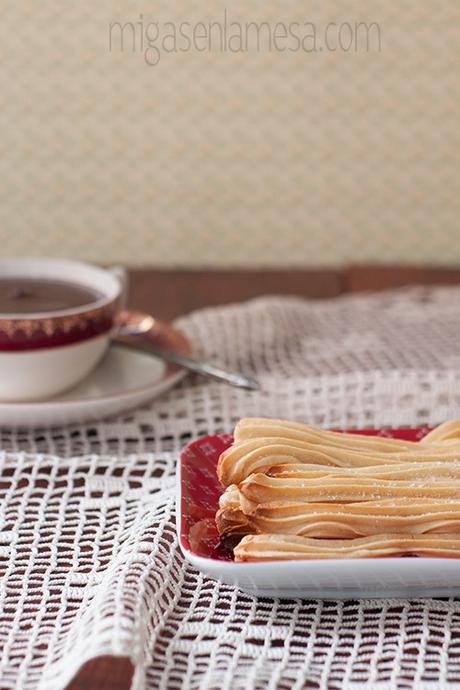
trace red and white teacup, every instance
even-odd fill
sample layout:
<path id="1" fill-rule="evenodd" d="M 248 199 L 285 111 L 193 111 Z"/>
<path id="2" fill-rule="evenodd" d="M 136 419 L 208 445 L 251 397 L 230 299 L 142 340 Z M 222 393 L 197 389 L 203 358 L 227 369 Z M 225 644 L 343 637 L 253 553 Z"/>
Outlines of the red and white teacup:
<path id="1" fill-rule="evenodd" d="M 95 366 L 106 350 L 117 314 L 122 306 L 124 286 L 123 278 L 117 270 L 107 270 L 81 262 L 57 259 L 0 259 L 0 283 L 8 284 L 8 280 L 22 277 L 26 281 L 54 281 L 87 289 L 95 297 L 87 303 L 76 307 L 21 313 L 0 313 L 0 400 L 6 401 L 36 400 L 49 397 L 69 388 L 85 377 Z"/>

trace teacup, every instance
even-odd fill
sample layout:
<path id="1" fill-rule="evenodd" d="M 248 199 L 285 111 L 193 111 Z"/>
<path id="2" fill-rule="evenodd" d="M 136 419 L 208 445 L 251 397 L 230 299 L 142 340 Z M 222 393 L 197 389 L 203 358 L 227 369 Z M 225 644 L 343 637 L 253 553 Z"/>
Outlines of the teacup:
<path id="1" fill-rule="evenodd" d="M 0 401 L 28 401 L 46 398 L 70 388 L 86 376 L 96 365 L 106 350 L 123 297 L 123 281 L 116 272 L 81 262 L 57 259 L 35 259 L 0 259 L 0 307 L 0 371 Z M 40 307 L 41 296 L 45 309 Z M 57 300 L 49 300 L 54 293 Z M 58 285 L 53 293 L 53 284 Z M 58 303 L 61 295 L 63 303 Z"/>

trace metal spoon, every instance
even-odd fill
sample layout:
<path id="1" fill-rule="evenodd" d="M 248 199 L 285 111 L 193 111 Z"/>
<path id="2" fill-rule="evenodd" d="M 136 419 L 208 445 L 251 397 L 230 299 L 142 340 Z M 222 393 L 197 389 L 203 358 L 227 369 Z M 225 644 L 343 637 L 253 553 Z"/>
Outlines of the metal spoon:
<path id="1" fill-rule="evenodd" d="M 155 319 L 150 315 L 137 312 L 124 312 L 120 314 L 115 332 L 112 337 L 114 341 L 127 347 L 154 355 L 164 360 L 189 370 L 246 390 L 259 390 L 261 385 L 253 378 L 239 373 L 227 371 L 221 367 L 174 350 L 164 348 L 156 344 L 153 339 L 149 340 L 139 338 L 139 336 L 146 335 L 154 332 L 155 324 Z"/>

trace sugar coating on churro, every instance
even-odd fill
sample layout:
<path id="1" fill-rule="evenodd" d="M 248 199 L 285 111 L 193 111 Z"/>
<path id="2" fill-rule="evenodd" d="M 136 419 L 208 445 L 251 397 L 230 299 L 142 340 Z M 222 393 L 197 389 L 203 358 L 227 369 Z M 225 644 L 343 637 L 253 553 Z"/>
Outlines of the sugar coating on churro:
<path id="1" fill-rule="evenodd" d="M 215 518 L 220 536 L 242 539 L 234 551 L 236 560 L 362 557 L 393 555 L 431 555 L 460 556 L 460 420 L 451 421 L 436 428 L 419 442 L 328 431 L 281 420 L 242 419 L 235 428 L 234 444 L 220 456 L 217 474 L 225 489 Z"/>

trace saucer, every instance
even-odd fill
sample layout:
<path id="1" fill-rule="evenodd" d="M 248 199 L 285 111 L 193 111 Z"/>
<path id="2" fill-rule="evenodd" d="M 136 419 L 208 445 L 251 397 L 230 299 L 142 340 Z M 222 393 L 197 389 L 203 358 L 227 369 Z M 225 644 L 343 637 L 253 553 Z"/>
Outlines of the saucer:
<path id="1" fill-rule="evenodd" d="M 84 380 L 67 392 L 46 400 L 30 402 L 0 402 L 0 426 L 9 428 L 30 427 L 51 427 L 93 421 L 126 411 L 145 403 L 169 389 L 185 376 L 185 370 L 174 367 L 153 356 L 117 343 L 111 343 L 107 352 L 99 364 Z M 188 354 L 190 350 L 190 344 L 184 336 L 167 325 L 163 324 L 168 329 L 161 334 L 162 342 L 169 342 L 170 347 Z"/>

